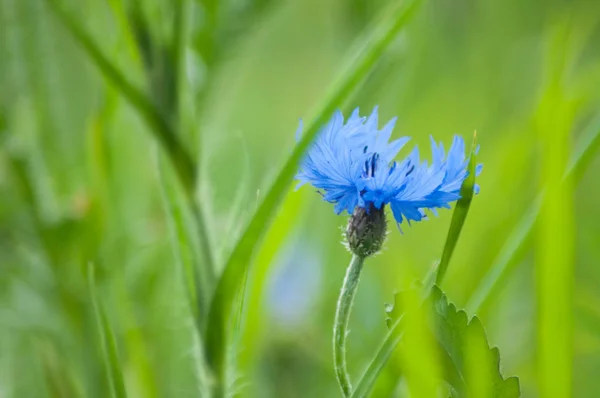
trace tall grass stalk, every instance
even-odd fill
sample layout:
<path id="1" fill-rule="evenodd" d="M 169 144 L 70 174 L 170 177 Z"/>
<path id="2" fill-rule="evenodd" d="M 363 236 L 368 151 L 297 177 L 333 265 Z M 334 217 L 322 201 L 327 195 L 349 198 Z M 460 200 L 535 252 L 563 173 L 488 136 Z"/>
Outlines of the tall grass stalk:
<path id="1" fill-rule="evenodd" d="M 297 146 L 280 171 L 235 247 L 226 264 L 213 297 L 209 317 L 209 325 L 206 335 L 207 358 L 216 378 L 216 395 L 223 395 L 227 372 L 226 363 L 230 329 L 229 322 L 235 303 L 235 297 L 242 284 L 245 271 L 249 266 L 255 249 L 269 225 L 272 218 L 297 170 L 298 163 L 320 128 L 368 74 L 402 27 L 407 23 L 419 4 L 420 0 L 412 0 L 397 6 L 386 23 L 367 33 L 366 38 L 362 40 L 363 49 L 355 60 L 349 63 L 346 70 L 334 84 L 322 104 L 316 108 L 315 115 Z"/>

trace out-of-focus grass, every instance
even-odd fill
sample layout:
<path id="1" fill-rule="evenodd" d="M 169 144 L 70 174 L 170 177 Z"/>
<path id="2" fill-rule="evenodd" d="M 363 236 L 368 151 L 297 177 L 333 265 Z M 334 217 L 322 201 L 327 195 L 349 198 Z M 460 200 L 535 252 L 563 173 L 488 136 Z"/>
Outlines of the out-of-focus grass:
<path id="1" fill-rule="evenodd" d="M 130 397 L 201 396 L 204 377 L 196 362 L 202 351 L 189 311 L 187 290 L 178 273 L 156 163 L 156 146 L 135 109 L 104 79 L 41 0 L 0 0 L 0 395 L 10 397 L 79 396 L 104 397 L 110 394 L 95 326 L 85 275 L 86 264 L 95 262 L 98 290 L 114 331 L 127 392 Z M 500 347 L 504 375 L 519 375 L 525 397 L 541 395 L 552 381 L 575 397 L 597 396 L 596 371 L 600 365 L 600 316 L 595 310 L 600 273 L 595 260 L 598 256 L 598 161 L 589 162 L 577 186 L 560 185 L 570 150 L 599 107 L 600 55 L 594 48 L 600 37 L 600 8 L 595 2 L 428 0 L 352 99 L 365 113 L 378 103 L 383 117 L 400 116 L 395 135 L 407 134 L 425 150 L 429 133 L 449 144 L 453 132 L 467 137 L 477 128 L 485 170 L 479 179 L 481 194 L 475 197 L 444 285 L 453 302 L 465 303 L 543 186 L 551 201 L 542 208 L 537 239 L 523 243 L 519 262 L 495 292 L 482 317 L 492 344 Z M 389 4 L 385 0 L 229 1 L 182 1 L 189 9 L 189 45 L 184 57 L 188 73 L 179 84 L 185 87 L 185 134 L 189 152 L 200 156 L 202 183 L 197 192 L 210 224 L 210 242 L 230 250 L 274 175 L 293 148 L 297 121 L 321 100 L 357 37 Z M 242 396 L 334 396 L 338 393 L 329 350 L 335 303 L 349 254 L 339 245 L 342 219 L 306 187 L 303 192 L 290 192 L 256 258 L 255 290 L 248 291 L 236 361 L 242 365 L 235 384 Z M 404 283 L 423 275 L 439 256 L 451 215 L 443 211 L 439 217 L 390 235 L 386 251 L 366 264 L 350 326 L 348 362 L 353 379 L 361 374 L 386 332 L 383 306 Z M 63 1 L 108 56 L 145 93 L 151 92 L 132 32 L 131 17 L 135 5 L 140 3 L 155 43 L 172 43 L 176 8 L 170 1 Z M 401 395 L 396 371 L 404 365 L 406 351 L 394 356 L 375 386 L 374 396 Z M 566 40 L 566 50 L 548 58 L 547 41 L 553 33 Z M 548 71 L 561 69 L 560 87 L 549 90 Z M 304 255 L 285 262 L 281 256 L 301 247 Z M 568 317 L 548 333 L 545 322 Z M 242 205 L 231 228 L 235 196 Z M 564 32 L 555 23 L 564 14 L 568 20 Z M 407 375 L 408 390 L 420 381 Z M 572 366 L 573 384 L 566 385 Z"/>
<path id="2" fill-rule="evenodd" d="M 109 383 L 112 396 L 116 398 L 126 398 L 127 396 L 118 351 L 117 345 L 112 327 L 101 302 L 99 298 L 95 282 L 95 270 L 93 264 L 88 265 L 88 287 L 90 294 L 90 299 L 95 315 L 97 327 L 97 335 L 102 351 L 103 360 Z"/>
<path id="3" fill-rule="evenodd" d="M 258 245 L 285 194 L 286 189 L 294 175 L 305 151 L 330 116 L 357 88 L 373 68 L 402 28 L 406 25 L 420 4 L 420 0 L 414 0 L 400 6 L 390 7 L 390 21 L 383 21 L 382 26 L 375 25 L 372 32 L 368 32 L 360 44 L 363 47 L 356 57 L 343 69 L 343 73 L 334 82 L 320 105 L 316 108 L 315 115 L 306 128 L 293 151 L 281 168 L 272 184 L 266 191 L 264 199 L 259 204 L 255 213 L 242 233 L 226 262 L 221 276 L 218 281 L 210 308 L 206 338 L 207 359 L 219 384 L 227 377 L 226 360 L 228 342 L 230 338 L 227 326 L 234 308 L 235 293 L 242 288 Z"/>
<path id="4" fill-rule="evenodd" d="M 541 184 L 547 195 L 541 209 L 540 220 L 536 234 L 536 289 L 539 306 L 537 332 L 538 356 L 538 386 L 540 397 L 556 396 L 568 397 L 572 394 L 573 311 L 574 239 L 573 204 L 571 180 L 562 181 L 562 176 L 567 165 L 570 150 L 569 133 L 573 123 L 572 107 L 566 99 L 562 83 L 564 78 L 566 63 L 565 57 L 568 49 L 568 32 L 571 22 L 559 20 L 550 32 L 548 40 L 546 81 L 537 118 L 537 128 L 544 153 Z"/>

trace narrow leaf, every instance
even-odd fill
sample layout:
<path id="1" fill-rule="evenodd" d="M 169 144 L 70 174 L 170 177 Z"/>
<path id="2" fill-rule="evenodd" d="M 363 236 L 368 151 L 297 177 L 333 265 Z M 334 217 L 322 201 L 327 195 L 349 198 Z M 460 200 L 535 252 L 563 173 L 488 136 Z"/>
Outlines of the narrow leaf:
<path id="1" fill-rule="evenodd" d="M 235 304 L 234 299 L 243 281 L 243 277 L 256 247 L 269 225 L 292 180 L 302 156 L 321 127 L 331 115 L 353 91 L 372 68 L 399 31 L 407 22 L 420 3 L 420 0 L 415 0 L 407 2 L 397 9 L 384 27 L 375 31 L 366 41 L 364 49 L 356 60 L 348 64 L 348 69 L 334 85 L 323 104 L 319 107 L 311 124 L 279 173 L 234 249 L 226 264 L 211 304 L 206 344 L 208 359 L 215 373 L 217 384 L 222 385 L 226 374 L 225 368 L 228 339 L 228 325 Z"/>
<path id="2" fill-rule="evenodd" d="M 101 345 L 104 362 L 113 398 L 126 398 L 127 396 L 121 368 L 118 356 L 116 341 L 108 318 L 106 315 L 97 295 L 94 272 L 94 268 L 93 264 L 89 264 L 88 269 L 88 286 L 93 307 L 96 319 L 97 330 Z"/>
<path id="3" fill-rule="evenodd" d="M 159 180 L 163 194 L 163 199 L 166 211 L 172 247 L 179 275 L 185 286 L 191 312 L 194 316 L 197 328 L 203 324 L 202 319 L 206 318 L 205 309 L 207 308 L 208 296 L 211 287 L 206 284 L 207 278 L 198 278 L 195 265 L 194 250 L 192 249 L 193 241 L 190 236 L 185 220 L 185 210 L 180 196 L 177 191 L 176 186 L 164 165 L 163 159 L 159 159 Z M 199 286 L 200 282 L 204 285 Z"/>
<path id="4" fill-rule="evenodd" d="M 404 321 L 402 316 L 400 316 L 393 325 L 373 359 L 368 366 L 364 374 L 356 385 L 351 397 L 354 398 L 361 398 L 369 396 L 370 393 L 377 378 L 392 355 L 402 338 L 403 334 Z"/>
<path id="5" fill-rule="evenodd" d="M 93 62 L 98 68 L 106 79 L 111 82 L 139 113 L 142 118 L 148 125 L 154 136 L 166 153 L 183 187 L 188 200 L 192 207 L 194 219 L 199 234 L 198 238 L 200 243 L 203 257 L 202 265 L 208 278 L 207 284 L 211 284 L 214 278 L 214 261 L 204 214 L 202 210 L 195 201 L 196 166 L 189 152 L 178 139 L 178 136 L 172 126 L 161 114 L 146 95 L 126 79 L 124 75 L 108 58 L 76 19 L 62 8 L 58 0 L 46 0 L 52 10 L 67 29 L 79 43 Z"/>
<path id="6" fill-rule="evenodd" d="M 471 295 L 466 306 L 468 313 L 478 313 L 489 302 L 490 298 L 495 297 L 498 290 L 515 269 L 526 242 L 530 236 L 539 216 L 545 193 L 543 192 L 525 213 L 509 237 L 480 283 Z M 600 147 L 600 114 L 597 114 L 583 132 L 575 147 L 575 153 L 572 157 L 563 179 L 570 180 L 575 187 L 593 159 Z"/>
<path id="7" fill-rule="evenodd" d="M 564 171 L 568 166 L 572 127 L 574 123 L 574 113 L 564 90 L 567 72 L 564 54 L 567 48 L 567 37 L 573 29 L 570 18 L 560 18 L 549 32 L 545 57 L 546 84 L 534 119 L 539 143 L 542 150 L 540 184 L 546 193 L 535 233 L 535 283 L 537 344 L 536 348 L 538 393 L 540 397 L 571 397 L 574 379 L 573 364 L 574 350 L 573 345 L 573 291 L 575 286 L 576 230 L 572 180 L 561 181 Z"/>
<path id="8" fill-rule="evenodd" d="M 79 43 L 93 62 L 107 79 L 115 86 L 139 113 L 142 118 L 150 127 L 153 134 L 168 155 L 182 182 L 187 191 L 192 195 L 195 179 L 195 165 L 188 151 L 181 145 L 171 125 L 162 116 L 145 94 L 128 81 L 121 71 L 113 64 L 75 18 L 63 9 L 58 0 L 46 0 L 52 10 L 67 29 Z"/>
<path id="9" fill-rule="evenodd" d="M 474 192 L 476 173 L 475 174 L 476 164 L 476 134 L 474 134 L 471 150 L 470 158 L 467 170 L 469 174 L 462 184 L 460 192 L 461 198 L 457 203 L 452 218 L 446 241 L 438 268 L 435 283 L 440 285 L 445 275 L 451 258 L 459 238 L 467 216 L 470 207 Z"/>

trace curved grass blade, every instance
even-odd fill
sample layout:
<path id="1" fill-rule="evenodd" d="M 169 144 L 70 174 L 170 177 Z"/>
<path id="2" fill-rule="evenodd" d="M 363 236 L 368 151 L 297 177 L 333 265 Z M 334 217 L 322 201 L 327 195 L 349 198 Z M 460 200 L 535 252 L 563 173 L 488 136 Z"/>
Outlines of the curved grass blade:
<path id="1" fill-rule="evenodd" d="M 175 131 L 169 122 L 165 119 L 147 96 L 127 80 L 122 73 L 108 58 L 90 36 L 74 18 L 59 5 L 58 0 L 46 0 L 52 10 L 67 29 L 82 47 L 107 80 L 111 82 L 139 113 L 143 120 L 147 123 L 155 137 L 168 156 L 190 202 L 197 227 L 199 231 L 199 237 L 203 258 L 203 265 L 209 278 L 208 284 L 212 284 L 214 277 L 214 262 L 211 244 L 208 237 L 206 221 L 203 211 L 194 200 L 194 195 L 196 175 L 196 166 L 191 156 L 178 139 Z"/>
<path id="2" fill-rule="evenodd" d="M 104 362 L 113 398 L 126 398 L 127 396 L 121 368 L 118 356 L 117 348 L 115 338 L 110 323 L 98 298 L 95 283 L 94 266 L 90 263 L 88 266 L 88 286 L 96 320 L 97 329 L 101 344 Z"/>
<path id="3" fill-rule="evenodd" d="M 265 232 L 289 185 L 297 170 L 297 166 L 303 155 L 320 128 L 332 114 L 354 90 L 368 73 L 403 26 L 407 23 L 421 1 L 411 0 L 403 4 L 393 13 L 389 22 L 369 36 L 363 50 L 354 62 L 348 63 L 349 67 L 334 85 L 322 105 L 317 108 L 316 116 L 312 121 L 307 130 L 276 178 L 235 247 L 226 264 L 211 304 L 206 344 L 208 361 L 214 372 L 218 386 L 223 386 L 226 373 L 225 369 L 228 339 L 228 325 L 234 306 L 234 298 L 242 283 L 244 275 L 257 244 Z M 217 394 L 223 394 L 222 387 L 217 388 Z"/>
<path id="4" fill-rule="evenodd" d="M 467 169 L 469 174 L 462 184 L 460 192 L 461 198 L 457 203 L 454 211 L 443 251 L 436 275 L 435 284 L 440 285 L 444 277 L 454 250 L 457 243 L 469 210 L 474 193 L 475 181 L 476 175 L 475 171 L 476 167 L 476 133 L 473 138 L 469 163 Z"/>
<path id="5" fill-rule="evenodd" d="M 124 5 L 122 0 L 108 0 L 108 4 L 111 8 L 112 14 L 115 19 L 118 28 L 121 32 L 124 43 L 124 47 L 128 54 L 132 59 L 137 67 L 141 66 L 141 58 L 133 36 L 131 27 L 127 17 Z"/>
<path id="6" fill-rule="evenodd" d="M 172 179 L 165 167 L 163 159 L 159 157 L 158 161 L 159 177 L 159 182 L 161 186 L 163 195 L 163 200 L 167 215 L 172 247 L 175 259 L 181 279 L 185 284 L 190 311 L 194 316 L 197 327 L 201 328 L 206 317 L 206 311 L 211 286 L 207 285 L 207 278 L 203 277 L 198 277 L 195 265 L 194 250 L 192 249 L 193 241 L 190 236 L 185 220 L 185 210 L 182 205 L 180 196 Z"/>
<path id="7" fill-rule="evenodd" d="M 488 304 L 490 299 L 495 296 L 499 289 L 514 270 L 523 251 L 526 242 L 531 235 L 534 226 L 539 216 L 545 193 L 542 192 L 520 221 L 509 237 L 488 271 L 472 294 L 466 306 L 467 311 L 474 314 L 479 312 Z M 588 125 L 576 145 L 575 154 L 570 161 L 563 179 L 576 186 L 600 147 L 600 113 Z"/>
<path id="8" fill-rule="evenodd" d="M 122 73 L 103 53 L 100 48 L 74 18 L 59 5 L 57 0 L 46 0 L 52 10 L 67 29 L 78 42 L 106 78 L 113 83 L 135 108 L 150 127 L 155 136 L 167 153 L 183 184 L 187 190 L 192 191 L 195 183 L 195 168 L 193 160 L 187 151 L 180 143 L 170 124 L 165 120 L 147 97 L 141 91 L 128 81 Z"/>
<path id="9" fill-rule="evenodd" d="M 177 77 L 177 86 L 176 90 L 178 98 L 176 99 L 180 109 L 182 104 L 183 92 L 185 88 L 185 83 L 187 74 L 185 62 L 186 58 L 186 52 L 190 35 L 189 32 L 190 19 L 191 15 L 189 0 L 177 0 L 175 3 L 176 8 L 174 25 L 176 30 L 173 39 L 172 47 L 174 55 L 173 60 L 174 65 L 173 68 Z M 181 111 L 179 109 L 179 121 L 183 120 Z"/>
<path id="10" fill-rule="evenodd" d="M 372 361 L 371 361 L 363 375 L 356 385 L 351 397 L 352 398 L 360 398 L 369 396 L 377 378 L 392 355 L 403 336 L 403 316 L 400 316 L 398 320 L 394 323 Z"/>
<path id="11" fill-rule="evenodd" d="M 260 349 L 254 342 L 258 340 L 262 329 L 268 328 L 264 307 L 261 302 L 271 266 L 286 241 L 306 216 L 307 207 L 304 192 L 295 192 L 290 188 L 281 206 L 279 214 L 265 236 L 264 241 L 256 255 L 252 271 L 251 283 L 248 287 L 248 296 L 244 314 L 244 326 L 241 331 L 240 340 L 241 350 L 238 357 L 239 366 L 241 374 L 249 374 L 252 366 L 259 360 Z"/>

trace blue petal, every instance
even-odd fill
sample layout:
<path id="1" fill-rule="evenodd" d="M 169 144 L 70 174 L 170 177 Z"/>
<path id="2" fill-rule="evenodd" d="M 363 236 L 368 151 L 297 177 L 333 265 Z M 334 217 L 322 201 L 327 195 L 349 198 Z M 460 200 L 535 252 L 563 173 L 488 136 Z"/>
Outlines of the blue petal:
<path id="1" fill-rule="evenodd" d="M 479 176 L 483 168 L 483 164 L 479 164 L 476 166 L 475 175 L 478 176 Z"/>
<path id="2" fill-rule="evenodd" d="M 296 142 L 298 142 L 301 140 L 303 127 L 303 123 L 302 119 L 299 119 L 299 125 L 296 131 L 295 136 Z"/>
<path id="3" fill-rule="evenodd" d="M 352 214 L 356 207 L 367 208 L 371 205 L 380 208 L 389 203 L 396 221 L 400 224 L 405 218 L 408 222 L 428 219 L 424 210 L 429 209 L 435 214 L 437 208 L 450 208 L 450 204 L 460 198 L 460 188 L 467 175 L 468 158 L 465 158 L 465 143 L 461 137 L 455 136 L 447 155 L 442 143 L 437 144 L 431 136 L 432 162 L 421 161 L 417 146 L 402 162 L 395 162 L 394 158 L 410 138 L 406 137 L 390 141 L 396 118 L 389 121 L 382 129 L 378 131 L 378 107 L 374 108 L 368 118 L 360 116 L 358 107 L 354 110 L 346 122 L 341 112 L 336 111 L 330 120 L 321 130 L 302 161 L 297 175 L 298 187 L 309 183 L 320 191 L 324 200 L 334 204 L 334 211 L 338 214 L 345 212 Z M 482 165 L 476 165 L 476 176 L 482 171 Z M 296 136 L 301 136 L 302 124 L 301 120 Z M 475 193 L 479 192 L 479 186 L 475 185 Z"/>

